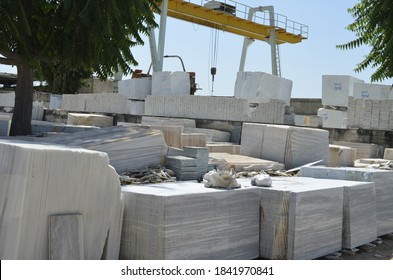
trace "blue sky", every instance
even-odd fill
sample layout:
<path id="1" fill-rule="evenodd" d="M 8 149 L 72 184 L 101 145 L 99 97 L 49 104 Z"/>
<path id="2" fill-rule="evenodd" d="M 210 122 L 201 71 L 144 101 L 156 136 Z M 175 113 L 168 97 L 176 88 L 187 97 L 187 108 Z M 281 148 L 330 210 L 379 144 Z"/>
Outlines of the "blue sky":
<path id="1" fill-rule="evenodd" d="M 354 34 L 344 28 L 354 20 L 346 10 L 359 1 L 352 0 L 341 1 L 315 0 L 311 1 L 301 0 L 241 0 L 240 3 L 253 7 L 273 5 L 276 13 L 284 15 L 289 19 L 309 26 L 309 38 L 297 44 L 284 44 L 280 46 L 282 76 L 293 81 L 292 97 L 299 98 L 320 98 L 322 90 L 322 75 L 349 75 L 369 82 L 373 69 L 369 69 L 360 73 L 355 73 L 353 69 L 369 51 L 369 47 L 363 47 L 353 50 L 343 51 L 336 48 L 337 44 L 345 43 L 355 38 Z M 214 85 L 214 93 L 212 89 L 210 72 L 211 60 L 208 55 L 212 50 L 211 43 L 212 29 L 172 18 L 168 18 L 166 34 L 166 42 L 164 54 L 181 56 L 183 60 L 187 71 L 196 72 L 196 81 L 202 89 L 197 91 L 198 95 L 232 96 L 239 64 L 243 41 L 243 37 L 220 31 L 218 37 L 217 68 Z M 271 73 L 270 46 L 264 42 L 256 41 L 249 47 L 244 71 L 260 71 Z M 146 37 L 145 45 L 133 49 L 134 55 L 139 63 L 135 68 L 147 71 L 151 61 L 149 45 Z M 182 71 L 180 62 L 176 59 L 164 59 L 164 71 Z M 15 68 L 0 65 L 0 72 L 16 72 Z M 383 84 L 393 84 L 393 79 L 380 82 Z"/>

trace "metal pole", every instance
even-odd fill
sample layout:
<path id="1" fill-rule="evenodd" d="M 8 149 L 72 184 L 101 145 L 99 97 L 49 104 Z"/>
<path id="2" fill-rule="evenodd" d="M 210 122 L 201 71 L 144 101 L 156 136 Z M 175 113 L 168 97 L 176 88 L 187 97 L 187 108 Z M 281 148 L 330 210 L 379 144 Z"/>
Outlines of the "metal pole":
<path id="1" fill-rule="evenodd" d="M 168 2 L 168 0 L 162 0 L 161 6 L 160 23 L 159 29 L 158 48 L 158 55 L 157 59 L 158 61 L 157 65 L 157 69 L 153 71 L 161 72 L 163 69 L 163 60 L 165 43 L 166 23 L 167 22 Z"/>

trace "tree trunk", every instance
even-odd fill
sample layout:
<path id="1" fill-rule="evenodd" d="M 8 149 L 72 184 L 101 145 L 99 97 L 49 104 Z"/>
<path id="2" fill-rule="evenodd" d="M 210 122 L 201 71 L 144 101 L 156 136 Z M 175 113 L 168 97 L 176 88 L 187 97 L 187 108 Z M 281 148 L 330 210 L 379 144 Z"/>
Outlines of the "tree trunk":
<path id="1" fill-rule="evenodd" d="M 15 102 L 10 133 L 11 136 L 24 135 L 32 135 L 31 124 L 32 113 L 33 91 L 33 70 L 27 63 L 23 62 L 17 65 L 17 83 L 15 93 Z"/>

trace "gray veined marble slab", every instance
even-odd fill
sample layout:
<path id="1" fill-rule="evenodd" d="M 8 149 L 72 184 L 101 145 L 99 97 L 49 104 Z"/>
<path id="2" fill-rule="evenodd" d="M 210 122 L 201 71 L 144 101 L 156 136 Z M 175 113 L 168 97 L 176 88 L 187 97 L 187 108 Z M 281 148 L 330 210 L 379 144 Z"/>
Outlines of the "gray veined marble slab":
<path id="1" fill-rule="evenodd" d="M 0 140 L 0 210 L 0 259 L 49 259 L 49 216 L 79 213 L 83 216 L 83 221 L 78 221 L 78 227 L 83 230 L 83 259 L 116 259 L 119 255 L 122 207 L 120 183 L 116 171 L 110 166 L 107 154 L 100 152 L 62 146 L 24 142 Z M 74 237 L 62 232 L 66 236 L 75 241 Z"/>
<path id="2" fill-rule="evenodd" d="M 344 240 L 351 236 L 351 232 L 359 227 L 359 215 L 363 210 L 359 209 L 359 205 L 348 199 L 349 195 L 345 195 L 345 191 L 363 189 L 368 190 L 373 188 L 373 183 L 320 179 L 300 177 L 272 177 L 272 187 L 266 188 L 261 187 L 261 219 L 260 242 L 260 257 L 268 259 L 313 259 L 341 250 Z M 250 179 L 238 179 L 239 183 L 245 186 L 250 186 Z M 367 231 L 368 221 L 361 219 L 360 228 Z M 367 237 L 369 238 L 371 231 L 372 238 L 367 240 L 366 243 L 376 238 L 375 232 L 372 236 L 372 229 L 368 231 Z"/>
<path id="3" fill-rule="evenodd" d="M 322 178 L 346 180 L 369 182 L 375 182 L 376 213 L 377 235 L 379 236 L 393 232 L 393 171 L 368 168 L 363 168 L 345 167 L 333 168 L 315 166 L 300 169 L 300 175 L 306 177 Z"/>
<path id="4" fill-rule="evenodd" d="M 110 163 L 116 170 L 120 174 L 128 170 L 139 169 L 145 168 L 149 166 L 162 164 L 167 151 L 167 147 L 162 132 L 141 126 L 125 127 L 119 126 L 89 131 L 49 137 L 41 140 L 50 143 L 71 146 L 76 146 L 107 153 L 110 159 Z"/>
<path id="5" fill-rule="evenodd" d="M 234 190 L 226 190 L 207 188 L 201 183 L 186 181 L 182 182 L 136 186 L 131 185 L 122 188 L 125 201 L 125 206 L 120 258 L 125 259 L 223 259 L 254 259 L 258 257 L 259 239 L 259 188 L 242 188 Z"/>

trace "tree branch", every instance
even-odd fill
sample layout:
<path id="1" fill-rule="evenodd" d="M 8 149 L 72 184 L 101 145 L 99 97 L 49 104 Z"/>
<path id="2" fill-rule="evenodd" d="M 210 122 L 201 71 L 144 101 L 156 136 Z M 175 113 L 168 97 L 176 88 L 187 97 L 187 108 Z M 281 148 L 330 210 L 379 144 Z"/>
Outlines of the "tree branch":
<path id="1" fill-rule="evenodd" d="M 12 60 L 7 58 L 0 57 L 0 64 L 10 65 L 12 66 L 17 64 Z"/>

